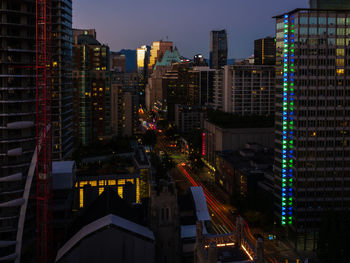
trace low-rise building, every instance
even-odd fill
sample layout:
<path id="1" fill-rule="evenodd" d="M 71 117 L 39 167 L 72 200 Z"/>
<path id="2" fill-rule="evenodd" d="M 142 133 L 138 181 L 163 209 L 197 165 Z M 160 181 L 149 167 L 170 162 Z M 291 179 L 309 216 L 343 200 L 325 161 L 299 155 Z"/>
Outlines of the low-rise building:
<path id="1" fill-rule="evenodd" d="M 206 163 L 213 167 L 215 166 L 215 160 L 216 152 L 220 152 L 228 150 L 237 150 L 244 147 L 248 143 L 255 143 L 260 144 L 266 147 L 273 148 L 274 146 L 274 123 L 273 118 L 261 117 L 242 117 L 216 112 L 217 113 L 212 113 L 209 119 L 204 121 L 204 127 L 202 139 L 202 155 Z"/>
<path id="2" fill-rule="evenodd" d="M 69 233 L 68 240 L 60 249 L 57 254 L 55 262 L 63 263 L 74 262 L 82 263 L 85 262 L 99 263 L 109 262 L 116 260 L 119 262 L 138 262 L 155 263 L 155 240 L 153 232 L 147 226 L 145 218 L 145 207 L 138 205 L 133 205 L 126 202 L 119 197 L 116 191 L 111 188 L 107 188 L 90 206 L 86 208 L 80 216 L 76 218 L 72 225 Z"/>
<path id="3" fill-rule="evenodd" d="M 254 198 L 256 197 L 260 189 L 266 191 L 272 195 L 274 187 L 273 174 L 273 162 L 274 158 L 273 149 L 267 148 L 257 144 L 247 144 L 246 147 L 235 151 L 226 151 L 218 153 L 216 159 L 216 181 L 228 194 L 245 198 L 249 195 Z"/>

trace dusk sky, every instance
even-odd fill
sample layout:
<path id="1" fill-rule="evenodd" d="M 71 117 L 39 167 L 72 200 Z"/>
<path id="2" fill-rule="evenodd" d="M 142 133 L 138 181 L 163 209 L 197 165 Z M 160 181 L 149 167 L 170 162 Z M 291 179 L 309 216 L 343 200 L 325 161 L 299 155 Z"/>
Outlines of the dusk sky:
<path id="1" fill-rule="evenodd" d="M 122 49 L 135 49 L 144 44 L 151 45 L 152 41 L 168 38 L 175 43 L 182 55 L 188 57 L 200 53 L 208 58 L 209 46 L 209 35 L 211 30 L 218 29 L 226 29 L 229 36 L 229 58 L 244 58 L 253 54 L 253 44 L 255 39 L 267 36 L 273 36 L 275 32 L 275 22 L 272 16 L 297 8 L 308 7 L 307 0 L 172 0 L 97 0 L 73 0 L 73 28 L 95 28 L 97 32 L 97 37 L 100 42 L 108 44 L 113 52 Z"/>

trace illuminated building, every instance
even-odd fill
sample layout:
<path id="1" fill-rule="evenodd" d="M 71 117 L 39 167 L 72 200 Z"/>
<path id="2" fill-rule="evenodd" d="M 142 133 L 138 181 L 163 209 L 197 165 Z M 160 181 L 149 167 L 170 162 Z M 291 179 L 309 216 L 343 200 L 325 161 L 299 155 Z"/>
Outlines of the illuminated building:
<path id="1" fill-rule="evenodd" d="M 137 49 L 137 69 L 139 80 L 138 78 L 139 86 L 140 104 L 145 106 L 145 90 L 148 78 L 148 66 L 150 54 L 150 47 L 144 45 Z"/>
<path id="2" fill-rule="evenodd" d="M 350 23 L 350 11 L 341 11 L 305 9 L 297 9 L 276 17 L 276 58 L 278 63 L 276 94 L 276 126 L 275 169 L 276 194 L 275 213 L 279 216 L 282 226 L 286 226 L 297 234 L 295 242 L 297 249 L 316 248 L 317 233 L 325 211 L 348 211 L 350 206 L 350 193 L 347 189 L 350 185 L 350 114 L 349 65 Z"/>
<path id="3" fill-rule="evenodd" d="M 258 39 L 254 41 L 254 64 L 257 65 L 275 65 L 276 61 L 275 57 L 276 55 L 275 42 L 275 38 L 271 37 L 265 37 L 267 38 Z"/>
<path id="4" fill-rule="evenodd" d="M 193 70 L 190 66 L 190 62 L 180 62 L 172 64 L 171 70 L 168 70 L 162 77 L 162 89 L 164 93 L 163 95 L 162 102 L 167 106 L 168 114 L 168 120 L 175 121 L 175 104 L 181 104 L 187 106 L 201 106 L 200 97 L 199 76 L 198 72 Z"/>
<path id="5" fill-rule="evenodd" d="M 147 155 L 146 150 L 144 147 L 139 146 L 135 151 L 135 153 L 133 157 L 135 167 L 137 171 L 140 175 L 140 191 L 139 189 L 140 197 L 140 201 L 144 198 L 149 198 L 150 196 L 150 183 L 152 179 L 152 168 L 151 163 Z"/>
<path id="6" fill-rule="evenodd" d="M 77 176 L 75 187 L 75 198 L 74 205 L 76 209 L 80 209 L 85 207 L 92 203 L 96 198 L 104 192 L 107 187 L 114 189 L 118 194 L 120 198 L 128 200 L 131 204 L 133 202 L 140 203 L 140 174 L 105 174 L 107 175 L 89 176 Z"/>
<path id="7" fill-rule="evenodd" d="M 210 68 L 215 69 L 222 69 L 220 68 L 226 65 L 227 65 L 228 45 L 227 35 L 226 30 L 222 30 L 220 31 L 211 31 L 210 34 Z"/>
<path id="8" fill-rule="evenodd" d="M 172 51 L 173 46 L 173 42 L 169 41 L 154 41 L 153 43 L 152 41 L 152 46 L 150 52 L 149 64 L 148 65 L 150 72 L 152 72 L 153 68 L 157 61 L 161 61 L 162 58 L 166 51 Z"/>
<path id="9" fill-rule="evenodd" d="M 111 109 L 110 92 L 110 74 L 109 47 L 105 45 L 101 45 L 93 36 L 88 34 L 88 31 L 84 31 L 84 33 L 75 37 L 75 42 L 73 46 L 73 87 L 74 109 L 74 127 L 77 138 L 77 144 L 86 145 L 98 140 L 102 140 L 107 136 L 111 136 L 111 118 L 110 113 Z"/>
<path id="10" fill-rule="evenodd" d="M 137 65 L 138 73 L 141 74 L 145 74 L 145 71 L 147 71 L 147 66 L 149 62 L 150 51 L 150 47 L 144 45 L 137 49 Z"/>
<path id="11" fill-rule="evenodd" d="M 113 135 L 130 137 L 135 134 L 139 124 L 138 117 L 139 98 L 138 87 L 138 75 L 136 72 L 132 73 L 120 72 L 111 72 L 111 109 L 112 131 Z"/>
<path id="12" fill-rule="evenodd" d="M 222 111 L 242 115 L 260 115 L 265 116 L 270 115 L 274 115 L 275 101 L 275 67 L 269 66 L 248 64 L 224 66 L 223 77 L 222 104 Z"/>
<path id="13" fill-rule="evenodd" d="M 146 92 L 146 106 L 149 111 L 153 107 L 155 103 L 162 103 L 165 96 L 165 92 L 163 90 L 163 76 L 167 71 L 171 69 L 173 63 L 181 62 L 180 54 L 176 48 L 172 51 L 165 51 L 161 61 L 157 61 L 153 71 L 148 80 L 148 85 L 147 83 L 145 94 Z"/>

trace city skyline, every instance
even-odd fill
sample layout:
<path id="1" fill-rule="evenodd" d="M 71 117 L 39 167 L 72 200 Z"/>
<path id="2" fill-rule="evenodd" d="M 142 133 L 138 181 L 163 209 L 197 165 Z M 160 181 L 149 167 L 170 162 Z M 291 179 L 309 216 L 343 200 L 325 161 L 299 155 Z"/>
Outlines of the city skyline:
<path id="1" fill-rule="evenodd" d="M 102 43 L 108 44 L 113 51 L 124 49 L 136 49 L 142 45 L 150 45 L 152 41 L 165 40 L 173 41 L 183 56 L 191 58 L 196 54 L 200 53 L 209 59 L 209 39 L 211 30 L 226 29 L 228 34 L 228 58 L 243 58 L 251 56 L 254 52 L 253 41 L 258 38 L 275 35 L 275 26 L 273 17 L 291 9 L 308 7 L 308 0 L 285 1 L 269 0 L 263 2 L 259 0 L 251 0 L 247 1 L 239 0 L 222 0 L 218 6 L 216 1 L 204 0 L 205 1 L 194 0 L 189 3 L 183 0 L 178 0 L 176 5 L 158 0 L 147 2 L 136 0 L 119 3 L 109 0 L 98 1 L 98 5 L 93 0 L 73 1 L 73 28 L 94 28 L 100 33 L 98 37 Z M 252 10 L 252 6 L 257 7 Z M 251 16 L 247 16 L 250 12 Z"/>

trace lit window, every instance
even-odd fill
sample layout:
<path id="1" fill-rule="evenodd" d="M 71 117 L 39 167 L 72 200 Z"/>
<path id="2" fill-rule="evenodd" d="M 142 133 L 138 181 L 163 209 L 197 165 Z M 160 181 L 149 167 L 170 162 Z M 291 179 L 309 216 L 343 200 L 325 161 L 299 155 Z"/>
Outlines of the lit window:
<path id="1" fill-rule="evenodd" d="M 344 53 L 344 49 L 337 49 L 336 52 L 337 56 L 344 56 L 345 52 Z"/>
<path id="2" fill-rule="evenodd" d="M 344 74 L 344 69 L 337 69 L 336 72 L 337 72 L 337 76 L 343 76 Z"/>
<path id="3" fill-rule="evenodd" d="M 80 189 L 79 194 L 79 207 L 82 208 L 83 208 L 84 204 L 84 198 L 83 200 L 84 196 L 84 190 L 82 189 Z"/>
<path id="4" fill-rule="evenodd" d="M 344 59 L 336 59 L 336 66 L 344 66 Z"/>
<path id="5" fill-rule="evenodd" d="M 116 185 L 116 180 L 108 180 L 108 185 Z"/>
<path id="6" fill-rule="evenodd" d="M 118 185 L 125 185 L 125 179 L 119 179 L 118 181 Z"/>
<path id="7" fill-rule="evenodd" d="M 120 186 L 118 188 L 118 195 L 121 197 L 119 198 L 123 198 L 123 188 L 124 187 Z"/>

